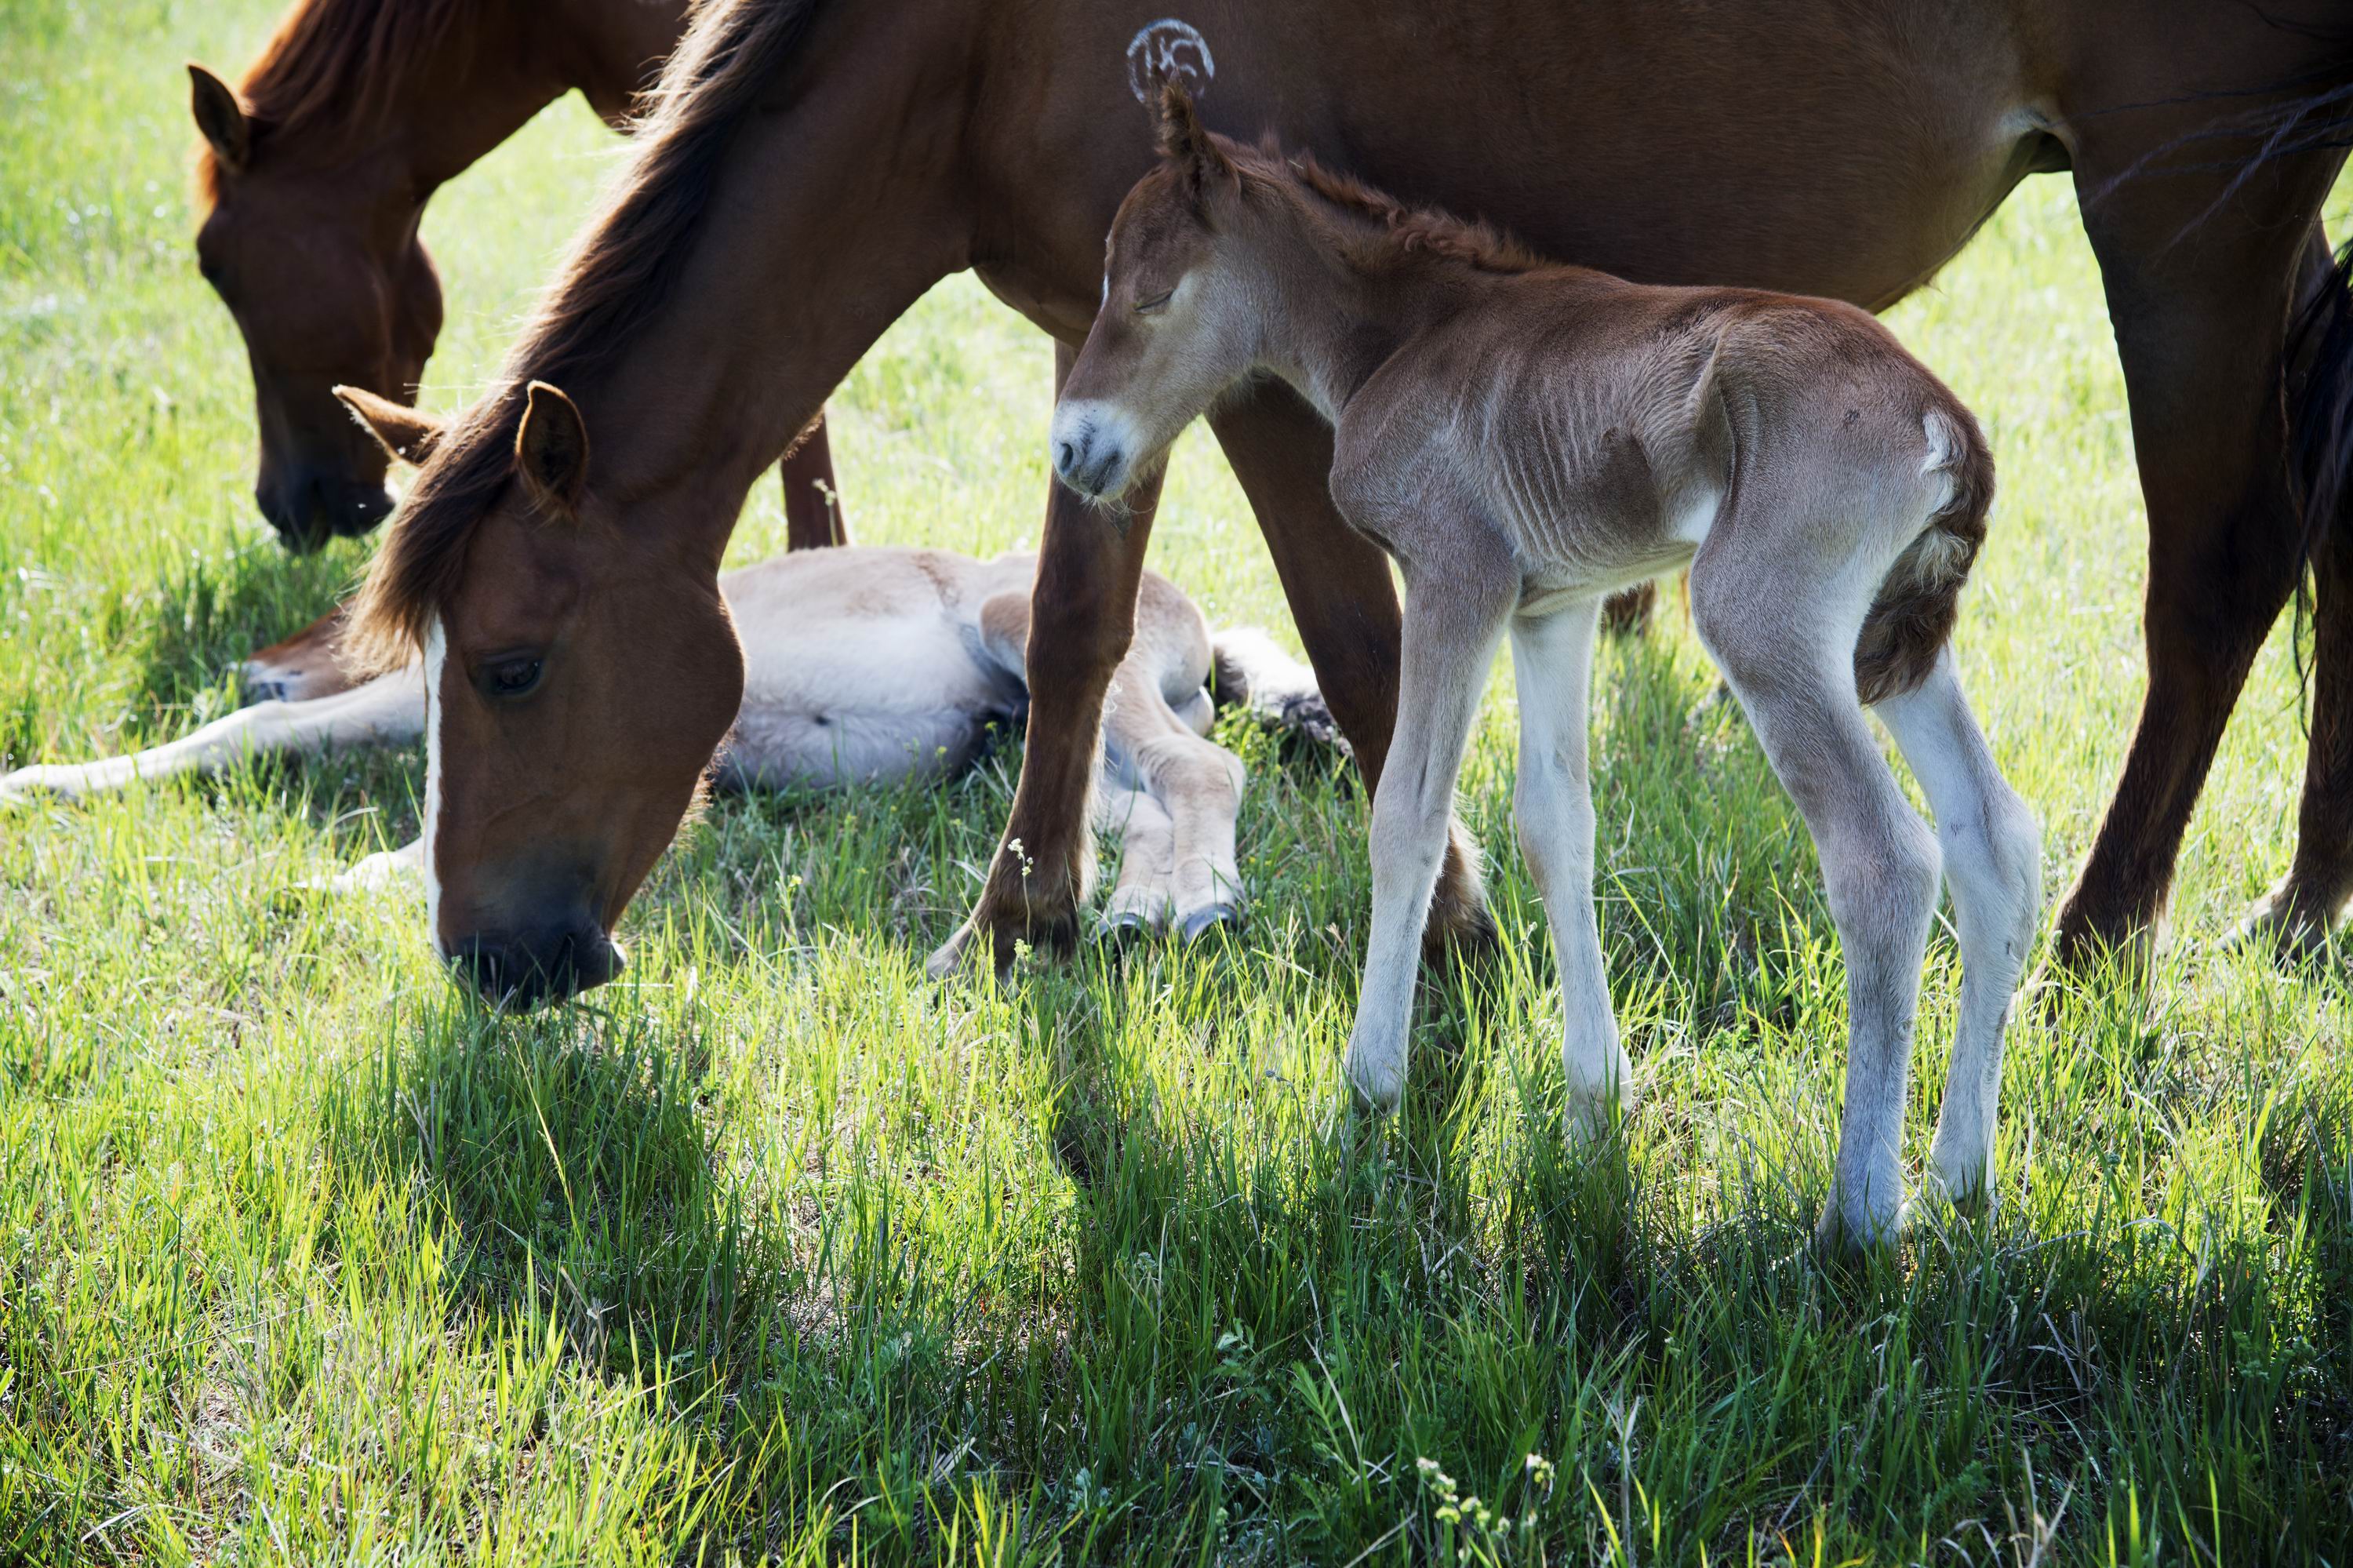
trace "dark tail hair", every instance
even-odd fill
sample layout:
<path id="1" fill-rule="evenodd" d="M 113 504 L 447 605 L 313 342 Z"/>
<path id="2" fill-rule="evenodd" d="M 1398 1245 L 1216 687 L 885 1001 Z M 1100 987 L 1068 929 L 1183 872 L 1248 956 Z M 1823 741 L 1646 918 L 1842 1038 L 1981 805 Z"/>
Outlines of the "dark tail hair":
<path id="1" fill-rule="evenodd" d="M 2298 599 L 2306 594 L 2307 572 L 2331 529 L 2343 524 L 2353 503 L 2353 239 L 2339 249 L 2320 291 L 2301 309 L 2291 326 L 2283 360 L 2283 376 L 2287 383 L 2288 483 L 2298 512 Z M 2293 367 L 2302 366 L 2303 384 L 2295 384 Z M 2300 612 L 2299 626 L 2309 618 Z"/>
<path id="2" fill-rule="evenodd" d="M 1989 446 L 1973 416 L 1957 403 L 1929 408 L 1922 418 L 1928 449 L 1922 473 L 1943 472 L 1953 485 L 1950 498 L 1930 519 L 1929 526 L 1902 553 L 1882 584 L 1861 632 L 1854 654 L 1858 696 L 1866 705 L 1908 693 L 1930 675 L 1957 620 L 1958 597 L 1984 540 L 1994 486 L 1994 468 Z"/>

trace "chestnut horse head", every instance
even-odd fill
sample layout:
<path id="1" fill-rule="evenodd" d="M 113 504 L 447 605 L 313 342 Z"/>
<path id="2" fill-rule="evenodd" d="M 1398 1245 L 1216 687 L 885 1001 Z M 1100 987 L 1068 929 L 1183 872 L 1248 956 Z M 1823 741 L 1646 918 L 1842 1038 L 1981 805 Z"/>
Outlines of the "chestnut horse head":
<path id="1" fill-rule="evenodd" d="M 440 284 L 417 228 L 425 194 L 385 158 L 353 160 L 345 145 L 357 122 L 381 106 L 372 83 L 393 67 L 370 56 L 377 48 L 417 49 L 417 39 L 381 37 L 364 26 L 332 26 L 333 5 L 300 6 L 237 91 L 200 66 L 191 65 L 193 114 L 205 141 L 197 171 L 205 209 L 195 244 L 202 273 L 237 321 L 254 374 L 260 445 L 256 502 L 289 548 L 307 552 L 334 536 L 365 535 L 391 511 L 384 455 L 337 406 L 331 388 L 347 383 L 398 397 L 417 383 L 443 322 Z M 386 8 L 445 26 L 448 4 Z"/>
<path id="2" fill-rule="evenodd" d="M 686 815 L 741 706 L 745 662 L 717 577 L 727 533 L 753 478 L 778 458 L 817 408 L 777 405 L 758 436 L 730 435 L 654 473 L 628 461 L 643 432 L 680 419 L 688 383 L 711 374 L 701 339 L 659 312 L 677 283 L 671 265 L 704 219 L 710 174 L 808 16 L 803 5 L 706 5 L 670 64 L 628 171 L 522 333 L 493 390 L 444 431 L 390 527 L 356 607 L 352 643 L 377 663 L 422 653 L 428 705 L 423 853 L 435 946 L 461 980 L 495 1004 L 534 1005 L 603 983 L 621 967 L 613 927 Z M 613 385 L 617 349 L 649 341 L 681 342 L 687 369 L 637 391 Z M 395 443 L 383 406 L 354 398 L 355 411 Z"/>
<path id="3" fill-rule="evenodd" d="M 622 535 L 591 492 L 592 444 L 579 408 L 555 387 L 533 381 L 512 410 L 494 399 L 450 434 L 457 461 L 445 469 L 432 455 L 443 435 L 409 409 L 346 390 L 345 400 L 389 450 L 429 457 L 417 498 L 429 508 L 457 478 L 474 482 L 462 532 L 396 528 L 360 605 L 360 646 L 392 626 L 421 650 L 426 667 L 428 751 L 422 832 L 433 940 L 439 954 L 487 1001 L 525 1007 L 603 983 L 622 967 L 611 929 L 693 802 L 707 762 L 735 720 L 744 687 L 743 652 L 715 580 L 716 566 Z M 512 432 L 503 463 L 467 474 L 464 446 L 488 419 Z"/>

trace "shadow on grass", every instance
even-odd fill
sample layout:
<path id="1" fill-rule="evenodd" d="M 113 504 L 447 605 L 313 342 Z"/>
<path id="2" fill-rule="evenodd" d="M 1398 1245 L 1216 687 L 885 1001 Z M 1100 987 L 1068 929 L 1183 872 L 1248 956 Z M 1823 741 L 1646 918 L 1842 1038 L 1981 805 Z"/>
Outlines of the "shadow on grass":
<path id="1" fill-rule="evenodd" d="M 819 1182 L 722 1167 L 699 1035 L 655 1028 L 617 987 L 592 1006 L 535 1019 L 424 1018 L 330 1106 L 331 1146 L 365 1179 L 413 1175 L 458 1241 L 463 1308 L 495 1313 L 525 1298 L 565 1323 L 575 1356 L 616 1376 L 661 1364 L 660 1398 L 743 1490 L 709 1527 L 715 1543 L 757 1546 L 755 1518 L 806 1528 L 855 1504 L 860 1541 L 885 1557 L 926 1558 L 987 1513 L 1077 1560 L 1417 1560 L 1485 1530 L 1496 1562 L 1526 1522 L 1561 1560 L 1606 1561 L 1639 1539 L 1649 1560 L 1869 1553 L 1896 1535 L 1957 1543 L 1947 1556 L 2027 1555 L 2050 1535 L 2081 1559 L 2140 1512 L 2170 1541 L 2256 1542 L 2268 1557 L 2333 1552 L 2353 1530 L 2346 1479 L 2353 1446 L 2353 1094 L 2334 1079 L 2278 1097 L 2256 1137 L 2276 1225 L 2261 1234 L 2151 1218 L 2137 1190 L 2086 1162 L 1988 1224 L 1924 1226 L 1901 1255 L 1825 1270 L 1806 1252 L 1826 1169 L 1725 1169 L 1703 1201 L 1670 1197 L 1656 1147 L 1563 1149 L 1556 1073 L 1509 1044 L 1532 1030 L 1513 1010 L 1553 983 L 1534 920 L 1506 959 L 1447 973 L 1426 991 L 1407 1109 L 1376 1125 L 1240 1065 L 1228 1073 L 1236 1126 L 1182 1108 L 1156 1086 L 1157 1045 L 1120 1019 L 1160 961 L 1150 945 L 1023 973 L 1022 1050 L 1051 1067 L 1037 1129 L 1071 1190 L 1042 1256 L 992 1260 L 933 1232 L 923 1181 L 863 1147 L 837 1151 L 849 1173 Z M 1805 931 L 1827 920 L 1777 895 L 1794 822 L 1734 713 L 1727 738 L 1669 662 L 1634 652 L 1608 724 L 1608 787 L 1644 808 L 1680 768 L 1711 778 L 1685 827 L 1637 827 L 1662 886 L 1703 875 L 1668 853 L 1688 832 L 1728 880 L 1630 940 L 1704 1022 L 1728 1006 L 1762 1029 L 1831 1031 Z M 986 846 L 1011 780 L 1006 755 L 944 789 L 723 806 L 648 905 L 679 916 L 714 895 L 764 949 L 816 920 L 880 948 L 920 948 L 958 902 L 944 869 Z M 2137 1072 L 2149 1055 L 2137 1010 L 2092 987 L 2051 1025 L 2103 1072 Z M 1293 963 L 1308 985 L 1354 986 L 1345 965 Z M 1271 985 L 1240 948 L 1218 961 Z"/>

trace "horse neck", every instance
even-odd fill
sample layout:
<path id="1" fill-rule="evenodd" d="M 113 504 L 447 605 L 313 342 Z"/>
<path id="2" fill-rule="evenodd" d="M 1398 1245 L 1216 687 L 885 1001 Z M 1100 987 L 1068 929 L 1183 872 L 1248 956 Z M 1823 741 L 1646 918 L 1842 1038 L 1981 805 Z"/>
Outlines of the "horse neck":
<path id="1" fill-rule="evenodd" d="M 938 58 L 908 42 L 888 6 L 819 6 L 792 65 L 764 87 L 768 103 L 735 129 L 710 178 L 699 221 L 647 269 L 672 275 L 650 317 L 585 368 L 533 365 L 526 351 L 512 368 L 558 382 L 579 404 L 595 444 L 591 485 L 621 503 L 623 529 L 653 528 L 717 563 L 753 482 L 783 454 L 887 326 L 943 277 L 970 265 L 971 221 L 957 163 L 965 103 L 930 85 L 948 77 Z"/>
<path id="2" fill-rule="evenodd" d="M 555 6 L 534 20 L 524 6 L 501 0 L 461 7 L 458 24 L 435 42 L 429 54 L 389 67 L 384 96 L 375 103 L 347 105 L 348 119 L 305 124 L 290 132 L 290 153 L 305 165 L 356 178 L 368 170 L 421 207 L 439 185 L 463 172 L 573 86 L 565 60 L 580 57 L 564 47 L 572 8 Z"/>

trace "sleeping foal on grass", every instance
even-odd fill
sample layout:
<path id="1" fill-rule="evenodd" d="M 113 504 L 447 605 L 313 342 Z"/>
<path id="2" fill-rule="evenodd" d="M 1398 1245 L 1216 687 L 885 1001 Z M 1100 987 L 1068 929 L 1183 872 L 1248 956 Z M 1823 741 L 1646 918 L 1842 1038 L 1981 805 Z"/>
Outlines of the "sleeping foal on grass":
<path id="1" fill-rule="evenodd" d="M 1949 879 L 1965 966 L 1957 1033 L 1932 1158 L 1931 1186 L 1953 1201 L 1990 1199 L 2001 1036 L 2040 916 L 2040 847 L 2034 820 L 2000 776 L 1946 651 L 1957 595 L 1984 535 L 1992 464 L 1973 416 L 1873 318 L 1844 304 L 1739 290 L 1643 287 L 1533 257 L 1485 228 L 1399 205 L 1303 159 L 1209 134 L 1174 85 L 1162 101 L 1164 162 L 1126 196 L 1110 234 L 1104 302 L 1061 395 L 1051 434 L 1057 473 L 1082 493 L 1110 500 L 1154 469 L 1185 425 L 1250 374 L 1277 375 L 1322 409 L 1337 431 L 1331 492 L 1347 519 L 1398 559 L 1407 589 L 1397 735 L 1373 813 L 1373 927 L 1345 1071 L 1359 1099 L 1384 1110 L 1401 1094 L 1417 955 L 1470 726 L 1496 642 L 1510 630 L 1521 706 L 1518 837 L 1549 913 L 1564 991 L 1566 1073 L 1572 1132 L 1603 1128 L 1628 1093 L 1630 1065 L 1618 1039 L 1596 919 L 1586 710 L 1596 620 L 1609 594 L 1688 565 L 1693 620 L 1813 833 L 1848 967 L 1852 1063 L 1825 1234 L 1870 1244 L 1890 1236 L 1902 1208 L 1901 1134 L 1920 970 L 1942 871 Z M 1862 715 L 1873 705 L 1912 764 L 1937 820 L 1934 836 L 1906 803 Z"/>
<path id="2" fill-rule="evenodd" d="M 984 747 L 990 726 L 1024 711 L 1034 556 L 1012 553 L 987 562 L 945 551 L 847 546 L 796 552 L 724 574 L 719 581 L 744 645 L 747 673 L 737 723 L 713 763 L 713 779 L 732 788 L 833 787 L 938 777 L 961 767 Z M 1245 705 L 1268 723 L 1335 743 L 1339 736 L 1309 671 L 1248 628 L 1211 633 L 1197 606 L 1162 577 L 1144 577 L 1132 642 L 1107 702 L 1094 821 L 1123 841 L 1121 871 L 1103 914 L 1108 930 L 1170 928 L 1188 940 L 1241 916 L 1236 839 L 1245 771 L 1241 759 L 1208 737 L 1214 700 Z M 214 774 L 259 754 L 416 743 L 428 720 L 423 667 L 417 662 L 356 683 L 341 668 L 341 612 L 247 662 L 247 687 L 271 697 L 150 750 L 86 763 L 38 765 L 0 775 L 0 801 L 92 794 L 186 773 Z M 346 387 L 337 392 L 396 456 L 423 459 L 440 434 L 427 415 Z M 337 884 L 364 888 L 425 867 L 422 841 L 364 859 Z M 536 1001 L 542 977 L 524 976 L 504 990 L 512 1001 Z"/>

